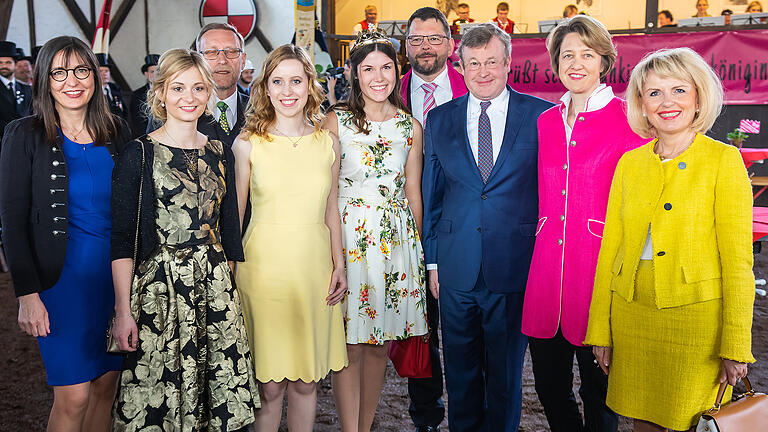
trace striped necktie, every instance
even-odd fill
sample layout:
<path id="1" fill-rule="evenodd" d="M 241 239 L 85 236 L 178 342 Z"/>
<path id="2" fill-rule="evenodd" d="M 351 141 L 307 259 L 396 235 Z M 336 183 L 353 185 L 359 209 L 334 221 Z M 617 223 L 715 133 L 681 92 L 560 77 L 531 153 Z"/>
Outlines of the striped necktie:
<path id="1" fill-rule="evenodd" d="M 423 105 L 423 119 L 425 123 L 427 115 L 430 110 L 436 106 L 436 102 L 434 97 L 434 93 L 437 87 L 437 84 L 433 82 L 429 83 L 425 83 L 420 86 L 425 93 Z"/>
<path id="2" fill-rule="evenodd" d="M 224 101 L 219 101 L 216 106 L 220 111 L 221 113 L 218 120 L 221 127 L 227 135 L 230 133 L 230 129 L 227 118 L 226 113 L 228 106 Z"/>
<path id="3" fill-rule="evenodd" d="M 487 110 L 491 103 L 489 100 L 480 102 L 481 111 L 478 122 L 478 166 L 483 182 L 486 183 L 493 167 L 493 149 L 491 127 L 490 121 Z"/>

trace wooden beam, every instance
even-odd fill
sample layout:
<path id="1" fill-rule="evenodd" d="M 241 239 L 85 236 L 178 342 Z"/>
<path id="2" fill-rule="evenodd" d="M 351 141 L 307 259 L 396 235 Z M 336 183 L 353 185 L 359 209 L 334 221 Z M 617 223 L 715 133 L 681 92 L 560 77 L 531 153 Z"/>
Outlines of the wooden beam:
<path id="1" fill-rule="evenodd" d="M 130 86 L 125 78 L 119 69 L 110 54 L 108 57 L 108 61 L 111 66 L 110 69 L 110 74 L 114 81 L 118 85 L 123 89 L 124 95 L 129 95 L 131 90 Z"/>
<path id="2" fill-rule="evenodd" d="M 658 27 L 659 0 L 646 0 L 645 22 L 644 25 L 646 32 L 651 32 L 656 31 Z"/>
<path id="3" fill-rule="evenodd" d="M 257 39 L 267 53 L 270 53 L 273 49 L 271 42 L 267 38 L 257 25 L 253 30 L 253 34 Z"/>
<path id="4" fill-rule="evenodd" d="M 149 45 L 150 47 L 149 34 L 149 23 L 148 4 L 148 0 L 144 0 L 144 24 L 145 46 L 145 55 L 150 55 Z"/>
<path id="5" fill-rule="evenodd" d="M 80 29 L 88 40 L 92 39 L 94 35 L 94 23 L 89 22 L 78 5 L 75 0 L 61 0 L 77 24 Z"/>
<path id="6" fill-rule="evenodd" d="M 135 3 L 135 0 L 124 0 L 118 9 L 112 17 L 110 21 L 110 42 L 113 41 L 123 23 L 133 7 Z"/>
<path id="7" fill-rule="evenodd" d="M 5 40 L 7 35 L 10 19 L 11 14 L 14 1 L 12 0 L 0 0 L 0 40 Z"/>
<path id="8" fill-rule="evenodd" d="M 30 50 L 29 54 L 31 57 L 31 50 L 37 45 L 36 40 L 35 12 L 34 7 L 34 0 L 27 0 L 27 9 L 28 21 L 30 44 Z"/>
<path id="9" fill-rule="evenodd" d="M 92 23 L 96 23 L 96 6 L 95 1 L 97 0 L 90 0 L 89 4 L 90 8 L 90 22 Z"/>

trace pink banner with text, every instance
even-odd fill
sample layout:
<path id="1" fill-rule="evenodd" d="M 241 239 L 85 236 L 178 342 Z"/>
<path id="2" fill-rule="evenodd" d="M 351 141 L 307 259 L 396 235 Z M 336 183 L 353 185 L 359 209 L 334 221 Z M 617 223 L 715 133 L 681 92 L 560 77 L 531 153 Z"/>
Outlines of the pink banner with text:
<path id="1" fill-rule="evenodd" d="M 714 70 L 721 79 L 724 87 L 726 104 L 768 104 L 768 30 L 743 30 L 741 31 L 675 33 L 644 35 L 618 35 L 613 37 L 618 53 L 614 68 L 607 78 L 607 84 L 611 85 L 616 94 L 623 98 L 632 69 L 647 53 L 663 48 L 689 47 L 699 53 Z M 515 90 L 537 96 L 556 103 L 566 90 L 551 67 L 544 39 L 512 39 L 512 63 L 508 82 Z"/>

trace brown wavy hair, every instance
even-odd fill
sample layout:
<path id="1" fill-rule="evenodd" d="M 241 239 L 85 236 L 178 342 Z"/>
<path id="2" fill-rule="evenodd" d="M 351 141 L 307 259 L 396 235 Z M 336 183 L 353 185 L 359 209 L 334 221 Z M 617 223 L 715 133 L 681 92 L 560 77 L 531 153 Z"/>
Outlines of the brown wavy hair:
<path id="1" fill-rule="evenodd" d="M 399 109 L 410 113 L 404 102 L 400 92 L 401 84 L 399 77 L 399 66 L 395 50 L 391 43 L 378 42 L 362 46 L 353 50 L 349 58 L 350 62 L 351 78 L 350 92 L 348 100 L 331 107 L 335 110 L 340 110 L 349 111 L 352 115 L 352 123 L 356 128 L 358 133 L 362 133 L 368 135 L 370 132 L 370 125 L 367 120 L 364 109 L 365 105 L 365 101 L 360 87 L 357 69 L 360 64 L 372 51 L 379 51 L 385 54 L 394 62 L 395 68 L 395 83 L 394 88 L 388 99 L 390 103 Z"/>
<path id="2" fill-rule="evenodd" d="M 47 142 L 52 143 L 59 137 L 58 129 L 60 125 L 59 117 L 51 91 L 50 77 L 53 61 L 60 52 L 67 63 L 72 54 L 78 59 L 79 63 L 89 68 L 91 72 L 87 79 L 92 79 L 94 83 L 93 93 L 86 107 L 85 126 L 96 145 L 103 145 L 116 136 L 119 121 L 110 111 L 101 89 L 102 85 L 98 63 L 91 49 L 78 38 L 69 36 L 61 36 L 50 40 L 40 50 L 34 70 L 34 83 L 32 89 L 33 106 L 37 123 L 45 130 Z M 72 67 L 77 66 L 65 63 L 66 67 Z"/>
<path id="3" fill-rule="evenodd" d="M 305 117 L 314 127 L 317 133 L 320 129 L 320 125 L 322 120 L 321 105 L 324 98 L 322 90 L 318 83 L 315 68 L 305 50 L 297 45 L 287 44 L 279 47 L 271 52 L 263 64 L 261 75 L 256 79 L 252 85 L 251 95 L 245 113 L 245 122 L 241 132 L 246 136 L 252 134 L 270 140 L 267 129 L 276 121 L 276 113 L 268 94 L 269 78 L 282 61 L 294 59 L 300 61 L 307 77 L 309 89 L 307 102 L 303 110 Z"/>

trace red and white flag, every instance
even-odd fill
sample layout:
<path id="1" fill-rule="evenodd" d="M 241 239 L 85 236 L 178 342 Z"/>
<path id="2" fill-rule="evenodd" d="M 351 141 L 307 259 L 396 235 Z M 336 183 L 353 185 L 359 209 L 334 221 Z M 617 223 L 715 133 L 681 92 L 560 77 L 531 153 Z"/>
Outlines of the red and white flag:
<path id="1" fill-rule="evenodd" d="M 760 121 L 747 119 L 741 119 L 739 129 L 742 132 L 747 133 L 758 134 L 760 131 Z"/>
<path id="2" fill-rule="evenodd" d="M 110 35 L 109 29 L 112 0 L 104 0 L 104 1 L 97 25 L 95 31 L 92 44 L 92 51 L 95 53 L 99 53 L 108 54 Z"/>

